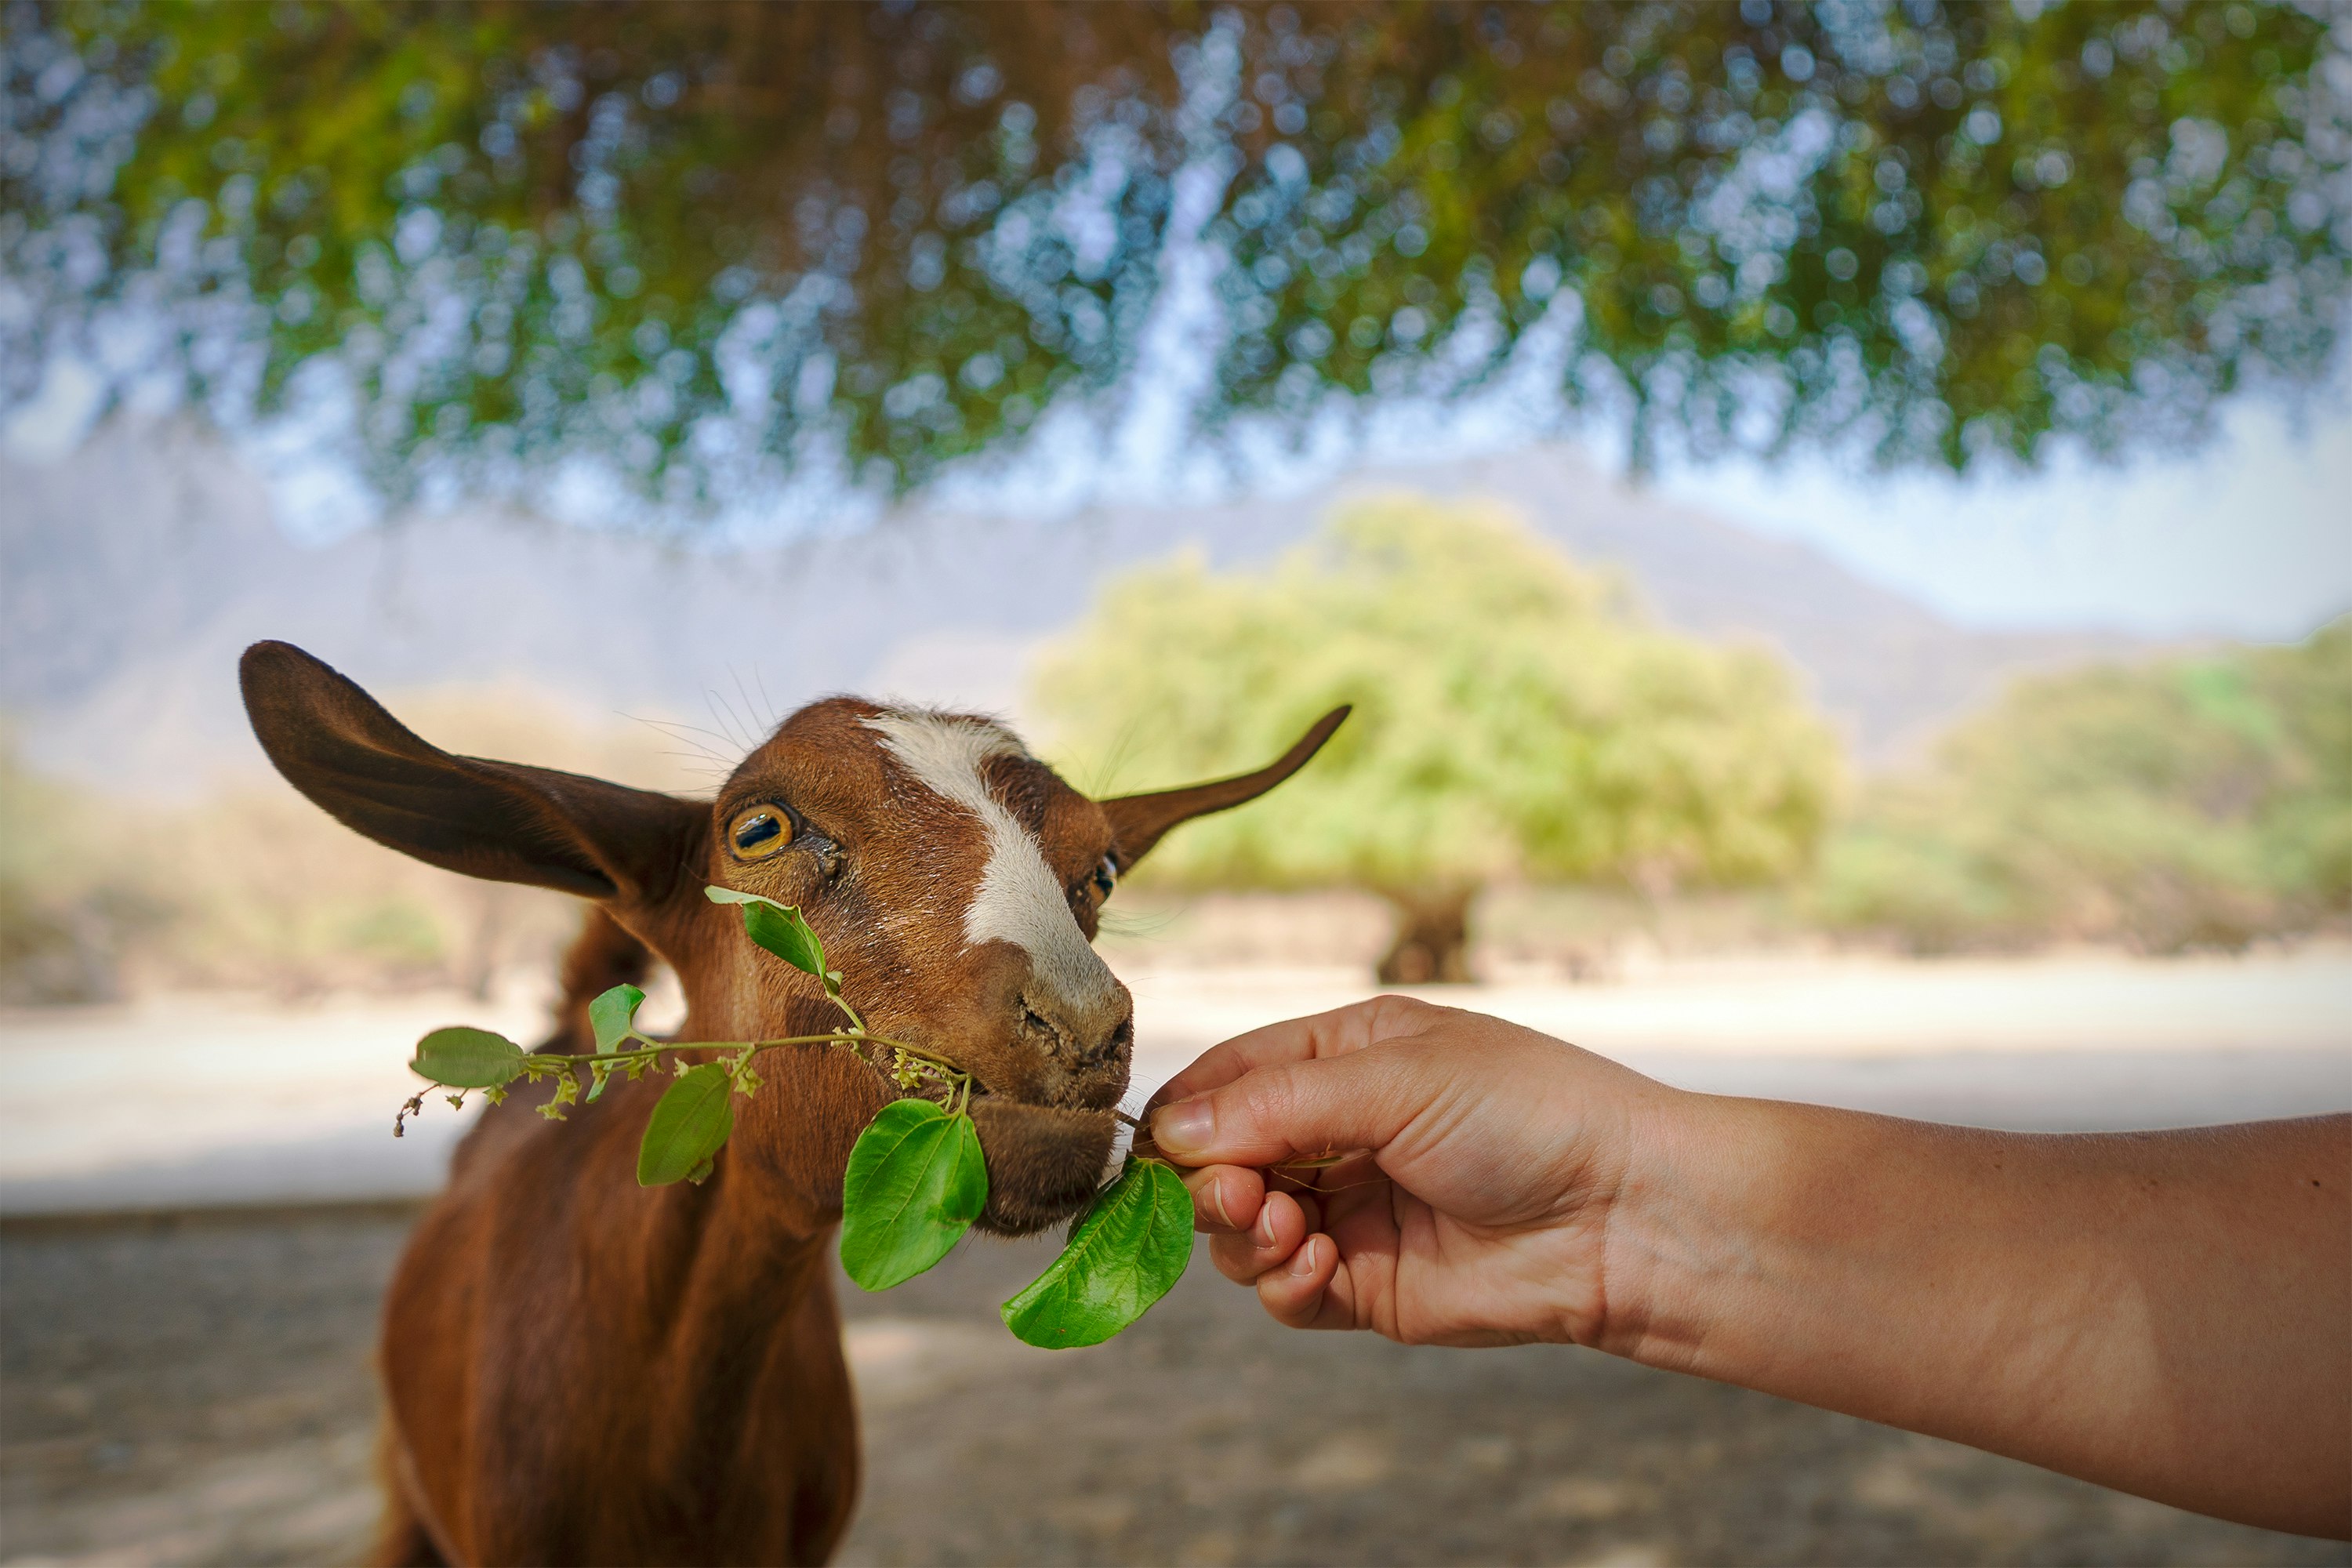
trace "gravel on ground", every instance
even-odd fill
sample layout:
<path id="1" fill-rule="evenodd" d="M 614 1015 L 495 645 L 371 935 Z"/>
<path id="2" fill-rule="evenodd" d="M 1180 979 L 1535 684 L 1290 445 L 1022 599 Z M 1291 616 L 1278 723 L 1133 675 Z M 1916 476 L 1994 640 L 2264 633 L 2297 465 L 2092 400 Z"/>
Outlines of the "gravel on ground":
<path id="1" fill-rule="evenodd" d="M 868 1478 L 844 1563 L 2352 1563 L 2347 1548 L 2202 1519 L 1941 1442 L 1575 1350 L 1446 1351 L 1279 1330 L 1200 1260 L 1173 1294 L 1125 1336 L 1087 1352 L 1032 1352 L 1003 1332 L 994 1309 L 1051 1257 L 1052 1244 L 971 1241 L 931 1273 L 882 1297 L 841 1289 L 862 1398 Z M 307 1564 L 350 1561 L 365 1549 L 374 1520 L 373 1340 L 379 1296 L 415 1210 L 389 1205 L 103 1220 L 15 1220 L 0 1227 L 0 1561 L 9 1564 Z"/>

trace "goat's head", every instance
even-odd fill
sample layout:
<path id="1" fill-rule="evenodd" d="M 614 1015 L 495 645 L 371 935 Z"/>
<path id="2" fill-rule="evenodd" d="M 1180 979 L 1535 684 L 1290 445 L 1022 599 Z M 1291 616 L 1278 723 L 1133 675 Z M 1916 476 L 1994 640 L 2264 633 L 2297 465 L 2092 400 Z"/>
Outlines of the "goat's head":
<path id="1" fill-rule="evenodd" d="M 688 999 L 688 1038 L 743 1039 L 823 1031 L 835 1022 L 814 981 L 751 944 L 735 910 L 709 902 L 706 883 L 761 894 L 803 910 L 871 1029 L 946 1057 L 971 1074 L 992 1182 L 984 1227 L 1017 1234 L 1065 1219 L 1089 1195 L 1107 1159 L 1132 1052 L 1132 999 L 1089 945 L 1114 882 L 1180 821 L 1252 800 L 1305 764 L 1346 715 L 1335 710 L 1268 768 L 1238 778 L 1097 803 L 1076 792 L 991 720 L 835 698 L 802 708 L 741 763 L 709 805 L 525 765 L 448 755 L 417 738 L 348 679 L 289 644 L 257 643 L 241 666 L 246 704 L 265 750 L 295 787 L 350 827 L 425 861 L 471 875 L 551 887 L 596 900 L 677 972 Z M 835 1210 L 849 1143 L 896 1087 L 841 1052 L 809 1052 L 741 1112 L 730 1155 L 784 1182 L 819 1215 Z"/>

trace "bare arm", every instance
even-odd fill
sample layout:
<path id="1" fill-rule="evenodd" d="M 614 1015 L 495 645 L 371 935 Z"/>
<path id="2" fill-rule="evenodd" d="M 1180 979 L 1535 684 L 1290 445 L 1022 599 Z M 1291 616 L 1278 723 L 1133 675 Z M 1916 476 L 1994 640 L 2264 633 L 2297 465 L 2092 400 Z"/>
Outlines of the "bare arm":
<path id="1" fill-rule="evenodd" d="M 1212 1052 L 1163 1090 L 1153 1128 L 1163 1151 L 1185 1163 L 1218 1267 L 1256 1288 L 1269 1312 L 1298 1327 L 1370 1328 L 1405 1341 L 1464 1344 L 1563 1340 L 1968 1443 L 2161 1500 L 2255 1524 L 2341 1537 L 2352 1532 L 2352 1117 L 2139 1135 L 2023 1135 L 1951 1129 L 1845 1111 L 1678 1092 L 1550 1038 L 1481 1016 L 1389 998 L 1247 1035 Z M 1294 1176 L 1260 1174 L 1286 1158 L 1360 1147 L 1368 1158 Z"/>
<path id="2" fill-rule="evenodd" d="M 2352 1119 L 2336 1118 L 2144 1135 L 2024 1135 L 1970 1131 L 1777 1102 L 1692 1098 L 1658 1131 L 1660 1179 L 1611 1226 L 1609 1273 L 1628 1310 L 1611 1313 L 1601 1349 L 1988 1448 L 2188 1508 L 2307 1533 L 2346 1534 L 2352 1516 Z"/>

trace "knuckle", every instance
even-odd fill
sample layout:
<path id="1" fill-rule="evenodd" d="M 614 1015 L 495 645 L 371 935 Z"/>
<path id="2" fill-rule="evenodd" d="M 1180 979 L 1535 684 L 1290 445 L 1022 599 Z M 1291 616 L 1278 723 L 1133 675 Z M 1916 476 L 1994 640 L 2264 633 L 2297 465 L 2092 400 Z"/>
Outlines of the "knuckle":
<path id="1" fill-rule="evenodd" d="M 1381 1035 L 1417 1031 L 1427 1027 L 1439 1017 L 1453 1010 L 1417 997 L 1395 994 L 1382 994 L 1366 1004 Z"/>
<path id="2" fill-rule="evenodd" d="M 1228 1103 L 1218 1106 L 1219 1128 L 1228 1140 L 1254 1146 L 1284 1142 L 1284 1131 L 1297 1121 L 1304 1105 L 1297 1066 L 1286 1066 L 1252 1074 L 1231 1090 Z"/>

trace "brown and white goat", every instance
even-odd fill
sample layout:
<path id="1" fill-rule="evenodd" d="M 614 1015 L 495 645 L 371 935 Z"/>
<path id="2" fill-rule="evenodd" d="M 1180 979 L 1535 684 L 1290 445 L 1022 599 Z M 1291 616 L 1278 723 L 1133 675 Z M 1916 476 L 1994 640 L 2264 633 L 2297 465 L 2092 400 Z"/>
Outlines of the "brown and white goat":
<path id="1" fill-rule="evenodd" d="M 991 1191 L 982 1228 L 1020 1235 L 1065 1220 L 1087 1200 L 1105 1167 L 1132 1052 L 1131 999 L 1089 945 L 1112 884 L 1178 822 L 1253 799 L 1305 764 L 1346 714 L 1328 714 L 1281 759 L 1255 774 L 1099 803 L 1077 794 L 992 721 L 833 698 L 790 716 L 706 804 L 526 765 L 454 756 L 422 742 L 349 679 L 292 646 L 264 641 L 243 656 L 243 698 L 264 750 L 296 788 L 355 831 L 436 865 L 471 875 L 560 889 L 597 901 L 567 964 L 559 1049 L 583 1049 L 585 1000 L 661 960 L 677 973 L 688 1005 L 682 1038 L 728 1041 L 824 1031 L 835 1018 L 814 981 L 751 945 L 732 911 L 705 900 L 708 882 L 761 893 L 803 909 L 871 1028 L 944 1055 L 972 1074 Z M 390 1288 L 382 1343 L 393 1495 L 386 1561 L 447 1563 L 812 1563 L 828 1556 L 847 1523 L 859 1476 L 856 1419 L 825 1260 L 851 1143 L 898 1088 L 846 1053 L 814 1048 L 776 1058 L 706 1184 L 639 1188 L 635 1151 L 663 1080 L 623 1084 L 555 1124 L 519 1102 L 487 1109 L 457 1153 L 448 1186 L 416 1226 Z"/>

